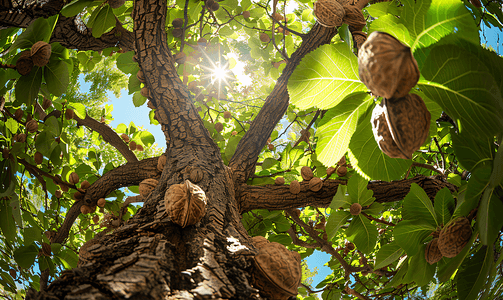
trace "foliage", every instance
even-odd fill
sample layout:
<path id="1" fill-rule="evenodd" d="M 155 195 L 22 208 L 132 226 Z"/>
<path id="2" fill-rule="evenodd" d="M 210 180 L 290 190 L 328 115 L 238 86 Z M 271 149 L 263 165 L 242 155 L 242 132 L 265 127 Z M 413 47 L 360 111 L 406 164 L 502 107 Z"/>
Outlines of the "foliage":
<path id="1" fill-rule="evenodd" d="M 380 151 L 371 131 L 370 117 L 376 101 L 359 80 L 356 51 L 347 24 L 340 28 L 332 43 L 320 47 L 304 56 L 288 81 L 290 104 L 261 153 L 254 174 L 247 183 L 251 185 L 272 185 L 277 177 L 283 177 L 287 183 L 301 179 L 301 167 L 310 166 L 317 177 L 347 180 L 347 185 L 339 185 L 330 205 L 325 208 L 304 206 L 297 219 L 291 211 L 258 209 L 244 214 L 242 221 L 251 236 L 262 235 L 299 253 L 303 259 L 320 250 L 321 240 L 328 241 L 333 250 L 328 266 L 334 271 L 314 287 L 310 287 L 317 268 L 312 271 L 303 263 L 303 287 L 299 288 L 301 299 L 316 299 L 319 291 L 323 299 L 350 299 L 354 293 L 381 299 L 421 298 L 427 295 L 433 299 L 497 299 L 502 290 L 503 212 L 503 90 L 503 58 L 479 44 L 480 22 L 503 29 L 503 15 L 496 1 L 482 0 L 482 8 L 474 7 L 472 2 L 456 0 L 402 1 L 372 3 L 363 10 L 368 18 L 365 32 L 382 31 L 392 34 L 410 47 L 421 71 L 421 78 L 412 92 L 421 96 L 432 116 L 428 141 L 408 160 L 390 158 Z M 75 50 L 53 41 L 50 62 L 22 76 L 14 68 L 22 50 L 29 50 L 36 41 L 49 41 L 59 18 L 79 16 L 96 39 L 111 32 L 119 21 L 131 31 L 132 1 L 114 9 L 105 1 L 75 0 L 64 7 L 60 15 L 37 19 L 27 29 L 11 28 L 0 30 L 0 93 L 2 97 L 0 123 L 0 231 L 0 295 L 19 300 L 30 286 L 39 289 L 41 271 L 48 269 L 52 277 L 78 265 L 78 248 L 108 227 L 110 218 L 116 218 L 124 199 L 139 188 L 133 186 L 109 193 L 106 206 L 87 214 L 80 214 L 64 243 L 50 243 L 51 234 L 59 229 L 83 180 L 93 184 L 97 179 L 127 162 L 115 146 L 106 141 L 103 135 L 77 123 L 88 116 L 105 125 L 113 121 L 113 105 L 107 104 L 109 92 L 117 96 L 126 90 L 136 106 L 146 105 L 147 100 L 140 92 L 145 85 L 136 77 L 140 67 L 133 59 L 134 52 L 115 47 Z M 272 22 L 272 3 L 230 0 L 220 1 L 220 9 L 211 13 L 203 9 L 204 2 L 175 1 L 169 5 L 166 25 L 168 45 L 173 54 L 183 52 L 187 57 L 185 63 L 177 63 L 178 76 L 189 88 L 194 105 L 220 151 L 224 163 L 229 164 L 239 142 L 247 132 L 303 37 L 315 24 L 311 1 L 291 0 L 273 6 L 285 17 L 285 21 Z M 424 255 L 426 245 L 439 230 L 459 216 L 470 217 L 473 234 L 466 247 L 455 258 L 444 258 L 431 266 Z M 378 202 L 368 186 L 370 180 L 390 181 L 411 178 L 418 174 L 440 176 L 454 185 L 453 189 L 442 188 L 432 200 L 419 185 L 413 183 L 405 198 Z M 132 122 L 112 129 L 119 135 L 124 134 L 145 150 L 134 152 L 139 159 L 158 156 L 162 153 L 153 136 Z M 172 20 L 182 18 L 185 24 L 200 24 L 185 28 L 183 41 L 173 35 Z M 327 167 L 348 168 L 347 174 L 326 176 Z M 362 206 L 362 214 L 351 215 L 350 206 L 356 202 Z M 80 176 L 80 184 L 70 184 L 69 176 L 73 171 Z M 29 131 L 26 124 L 32 119 L 37 120 L 38 130 Z M 138 208 L 130 206 L 123 219 L 131 217 Z M 260 40 L 259 33 L 266 33 L 272 40 L 266 43 Z M 51 254 L 44 253 L 43 244 L 50 244 Z M 238 81 L 231 71 L 243 70 Z M 35 160 L 36 152 L 44 155 L 41 163 Z M 217 76 L 216 69 L 224 69 L 225 76 Z M 223 123 L 223 131 L 214 129 L 218 122 Z M 74 111 L 76 118 L 68 117 L 68 110 Z M 230 118 L 223 117 L 226 111 L 232 112 Z M 150 121 L 157 123 L 151 110 Z M 292 238 L 292 228 L 299 241 Z"/>

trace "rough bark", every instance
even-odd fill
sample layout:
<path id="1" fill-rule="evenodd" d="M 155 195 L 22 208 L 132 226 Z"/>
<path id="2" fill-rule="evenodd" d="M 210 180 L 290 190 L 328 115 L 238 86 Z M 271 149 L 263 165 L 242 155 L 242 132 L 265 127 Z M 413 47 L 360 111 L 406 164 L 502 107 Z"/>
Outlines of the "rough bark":
<path id="1" fill-rule="evenodd" d="M 11 27 L 26 28 L 39 17 L 47 18 L 54 15 L 58 14 L 59 12 L 67 2 L 61 0 L 39 1 L 34 0 L 30 1 L 0 0 L 0 30 Z"/>
<path id="2" fill-rule="evenodd" d="M 240 214 L 256 209 L 283 210 L 291 208 L 304 207 L 308 205 L 318 207 L 328 207 L 337 191 L 339 184 L 346 184 L 346 180 L 336 180 L 328 179 L 324 181 L 322 189 L 317 192 L 309 191 L 309 182 L 301 182 L 301 192 L 298 194 L 292 194 L 289 189 L 289 185 L 278 186 L 274 185 L 258 186 L 253 186 L 243 185 L 239 199 Z M 380 181 L 371 181 L 366 188 L 374 192 L 375 201 L 382 203 L 387 202 L 393 202 L 402 200 L 409 192 L 411 183 L 415 183 L 422 187 L 432 201 L 439 190 L 446 187 L 452 192 L 456 191 L 457 187 L 447 182 L 440 177 L 429 177 L 418 175 L 413 178 L 390 182 Z"/>

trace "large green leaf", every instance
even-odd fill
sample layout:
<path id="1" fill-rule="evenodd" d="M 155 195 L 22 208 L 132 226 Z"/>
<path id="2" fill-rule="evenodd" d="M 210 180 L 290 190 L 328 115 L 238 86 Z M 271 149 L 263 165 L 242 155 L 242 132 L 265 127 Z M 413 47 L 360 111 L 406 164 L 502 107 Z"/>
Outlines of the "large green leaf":
<path id="1" fill-rule="evenodd" d="M 430 225 L 435 228 L 439 225 L 436 218 L 436 213 L 433 205 L 431 201 L 426 193 L 420 186 L 415 183 L 411 183 L 410 191 L 404 199 L 403 204 L 403 208 L 402 215 L 405 220 L 415 220 L 422 221 Z"/>
<path id="2" fill-rule="evenodd" d="M 376 256 L 376 263 L 374 269 L 375 270 L 379 269 L 393 263 L 394 262 L 401 257 L 404 252 L 404 251 L 396 242 L 392 242 L 389 244 L 387 244 L 383 246 L 382 247 L 379 251 Z"/>
<path id="3" fill-rule="evenodd" d="M 138 63 L 134 62 L 132 58 L 134 54 L 134 51 L 128 51 L 128 52 L 120 54 L 117 60 L 116 64 L 118 69 L 125 73 L 129 74 L 133 74 L 135 75 L 137 74 L 133 72 L 138 69 Z"/>
<path id="4" fill-rule="evenodd" d="M 15 221 L 13 217 L 12 211 L 12 207 L 9 205 L 7 200 L 0 200 L 0 228 L 2 232 L 5 237 L 6 241 L 10 242 L 14 242 L 14 240 L 16 236 L 16 230 Z"/>
<path id="5" fill-rule="evenodd" d="M 288 82 L 288 89 L 292 103 L 301 108 L 308 108 L 316 106 L 321 109 L 327 109 L 335 106 L 343 100 L 348 95 L 357 91 L 366 91 L 367 89 L 364 84 L 360 81 L 358 74 L 358 66 L 357 57 L 348 48 L 346 44 L 340 43 L 334 45 L 330 44 L 321 46 L 317 49 L 306 55 L 291 76 Z"/>
<path id="6" fill-rule="evenodd" d="M 401 11 L 401 8 L 397 7 L 396 3 L 394 1 L 391 1 L 387 2 L 383 2 L 371 4 L 371 5 L 365 8 L 369 14 L 373 17 L 378 19 L 372 22 L 372 24 L 383 17 L 384 17 L 388 14 L 397 15 L 399 15 Z"/>
<path id="7" fill-rule="evenodd" d="M 48 42 L 52 31 L 51 27 L 48 20 L 43 18 L 44 17 L 39 17 L 27 28 L 19 35 L 12 46 L 10 47 L 10 51 L 14 51 L 17 49 L 24 49 L 30 47 L 38 41 L 42 40 Z"/>
<path id="8" fill-rule="evenodd" d="M 336 211 L 331 213 L 327 220 L 326 226 L 326 230 L 328 237 L 329 240 L 333 238 L 336 234 L 339 229 L 347 220 L 351 215 L 349 212 L 345 211 Z"/>
<path id="9" fill-rule="evenodd" d="M 33 244 L 20 246 L 19 248 L 14 251 L 14 258 L 18 265 L 23 268 L 29 268 L 32 266 L 39 251 L 40 250 L 36 247 L 34 243 L 31 243 Z"/>
<path id="10" fill-rule="evenodd" d="M 357 248 L 362 252 L 366 254 L 372 252 L 376 244 L 377 240 L 378 232 L 376 226 L 374 225 L 366 218 L 360 214 L 353 217 L 349 227 L 346 231 L 347 239 L 355 243 Z"/>
<path id="11" fill-rule="evenodd" d="M 455 0 L 426 0 L 420 1 L 406 0 L 404 3 L 404 9 L 401 18 L 408 29 L 411 37 L 414 41 L 411 47 L 413 52 L 418 48 L 423 48 L 435 43 L 445 36 L 455 31 L 461 33 L 472 42 L 478 44 L 478 31 L 472 15 L 461 1 Z"/>
<path id="12" fill-rule="evenodd" d="M 65 6 L 61 11 L 61 14 L 66 17 L 71 17 L 75 16 L 81 12 L 82 12 L 85 7 L 90 6 L 93 2 L 95 0 L 75 0 Z"/>
<path id="13" fill-rule="evenodd" d="M 334 195 L 331 203 L 329 207 L 334 211 L 340 208 L 341 207 L 344 209 L 349 208 L 352 203 L 351 202 L 351 197 L 348 195 L 346 195 L 347 190 L 347 186 L 339 184 L 336 194 Z"/>
<path id="14" fill-rule="evenodd" d="M 425 80 L 421 80 L 418 84 L 427 96 L 439 104 L 446 112 L 452 118 L 457 122 L 460 131 L 482 137 L 491 137 L 498 133 L 503 131 L 503 103 L 501 93 L 495 81 L 485 65 L 474 55 L 455 45 L 444 45 L 433 48 L 426 60 L 421 72 Z"/>
<path id="15" fill-rule="evenodd" d="M 16 104 L 20 104 L 24 103 L 28 106 L 32 105 L 35 98 L 38 97 L 39 90 L 42 82 L 42 68 L 34 66 L 30 73 L 27 75 L 20 77 L 16 84 L 15 90 L 16 98 Z"/>
<path id="16" fill-rule="evenodd" d="M 471 175 L 463 201 L 456 210 L 453 217 L 462 216 L 467 216 L 470 212 L 470 211 L 478 206 L 480 198 L 484 192 L 489 183 L 490 178 L 492 169 L 490 164 L 486 162 L 481 164 L 472 171 Z"/>
<path id="17" fill-rule="evenodd" d="M 351 163 L 358 173 L 368 179 L 388 181 L 400 179 L 410 166 L 413 161 L 396 158 L 391 158 L 382 152 L 375 141 L 370 122 L 371 114 L 367 114 L 369 115 L 358 125 L 356 130 L 351 139 L 349 146 L 350 151 L 348 152 Z"/>
<path id="18" fill-rule="evenodd" d="M 143 131 L 139 133 L 139 136 L 143 144 L 147 146 L 151 146 L 155 141 L 155 137 L 149 132 L 147 131 Z"/>
<path id="19" fill-rule="evenodd" d="M 478 209 L 477 216 L 477 222 L 480 233 L 480 239 L 483 244 L 486 245 L 492 244 L 498 236 L 501 229 L 503 225 L 503 205 L 500 199 L 494 194 L 494 190 L 490 188 L 486 188 Z"/>
<path id="20" fill-rule="evenodd" d="M 488 273 L 493 263 L 493 247 L 492 246 L 484 246 L 477 251 L 474 255 L 465 260 L 457 275 L 457 287 L 458 295 L 460 300 L 465 300 L 478 299 L 478 295 L 483 288 L 485 282 L 486 282 Z"/>
<path id="21" fill-rule="evenodd" d="M 61 96 L 67 89 L 69 82 L 69 73 L 67 64 L 63 61 L 57 59 L 51 59 L 49 63 L 44 67 L 44 78 L 47 84 L 47 88 L 53 95 L 57 96 Z"/>
<path id="22" fill-rule="evenodd" d="M 53 149 L 55 148 L 57 144 L 55 140 L 55 137 L 50 131 L 44 130 L 37 137 L 35 144 L 36 149 L 46 157 L 50 157 L 51 154 Z"/>
<path id="23" fill-rule="evenodd" d="M 421 245 L 417 254 L 417 255 L 412 256 L 409 262 L 409 271 L 406 277 L 408 279 L 415 282 L 419 286 L 423 286 L 428 284 L 432 279 L 435 273 L 436 265 L 431 265 L 426 261 L 424 253 L 426 245 Z"/>
<path id="24" fill-rule="evenodd" d="M 94 21 L 92 25 L 92 33 L 93 37 L 98 38 L 109 29 L 113 27 L 116 23 L 115 16 L 111 7 L 107 4 L 106 3 L 99 12 Z"/>
<path id="25" fill-rule="evenodd" d="M 368 189 L 368 180 L 357 174 L 349 179 L 347 184 L 348 190 L 352 203 L 359 203 L 362 207 L 367 206 L 371 204 L 375 199 L 373 196 L 373 191 Z"/>
<path id="26" fill-rule="evenodd" d="M 451 136 L 453 143 L 453 148 L 457 159 L 463 168 L 469 171 L 473 171 L 473 169 L 480 161 L 494 158 L 493 157 L 493 152 L 494 144 L 492 137 L 483 137 L 474 135 L 469 132 L 464 132 L 458 134 L 452 131 Z"/>
<path id="27" fill-rule="evenodd" d="M 347 152 L 350 140 L 355 131 L 360 117 L 373 103 L 373 101 L 369 94 L 362 92 L 358 92 L 349 95 L 338 105 L 327 112 L 322 120 L 331 120 L 317 128 L 316 134 L 318 141 L 316 151 L 318 160 L 327 166 L 333 165 Z"/>
<path id="28" fill-rule="evenodd" d="M 377 31 L 384 32 L 388 33 L 396 38 L 406 45 L 411 46 L 412 41 L 409 33 L 407 29 L 404 25 L 400 23 L 400 19 L 394 16 L 388 14 L 376 20 L 371 23 L 369 32 Z"/>
<path id="29" fill-rule="evenodd" d="M 406 251 L 408 256 L 412 256 L 417 254 L 420 248 L 425 237 L 426 237 L 437 229 L 433 226 L 424 222 L 418 221 L 405 220 L 400 222 L 395 226 L 393 230 L 393 234 L 397 243 L 400 247 Z"/>
<path id="30" fill-rule="evenodd" d="M 439 225 L 443 226 L 449 222 L 454 211 L 455 205 L 455 201 L 449 189 L 446 187 L 437 192 L 434 203 L 434 207 L 436 214 L 436 218 L 439 224 Z"/>

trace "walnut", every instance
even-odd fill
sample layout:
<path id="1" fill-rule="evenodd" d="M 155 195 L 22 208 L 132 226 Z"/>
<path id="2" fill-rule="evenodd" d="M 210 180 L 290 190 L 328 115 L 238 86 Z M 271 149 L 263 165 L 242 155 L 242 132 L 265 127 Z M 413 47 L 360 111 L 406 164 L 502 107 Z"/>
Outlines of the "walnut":
<path id="1" fill-rule="evenodd" d="M 393 158 L 411 159 L 413 152 L 420 148 L 428 136 L 431 116 L 422 99 L 417 94 L 410 94 L 405 97 L 398 99 L 383 99 L 382 103 L 374 108 L 371 121 L 375 139 L 382 152 Z"/>
<path id="2" fill-rule="evenodd" d="M 309 182 L 309 189 L 314 192 L 316 192 L 320 190 L 323 186 L 323 182 L 320 178 L 316 177 L 313 177 Z"/>
<path id="3" fill-rule="evenodd" d="M 146 197 L 154 190 L 158 183 L 158 180 L 151 178 L 150 178 L 142 181 L 139 185 L 139 190 L 141 196 Z"/>
<path id="4" fill-rule="evenodd" d="M 77 173 L 76 172 L 72 172 L 69 176 L 69 183 L 74 185 L 75 184 L 79 182 L 79 177 Z"/>
<path id="5" fill-rule="evenodd" d="M 50 256 L 52 255 L 52 251 L 51 246 L 47 243 L 43 242 L 42 245 L 42 254 L 45 256 Z"/>
<path id="6" fill-rule="evenodd" d="M 341 166 L 337 168 L 337 175 L 340 177 L 344 177 L 347 173 L 347 167 L 343 166 Z"/>
<path id="7" fill-rule="evenodd" d="M 361 47 L 358 52 L 359 75 L 362 82 L 370 89 L 373 94 L 386 98 L 400 98 L 406 96 L 416 84 L 420 75 L 417 63 L 412 54 L 410 48 L 389 34 L 382 32 L 372 32 L 368 37 L 366 41 Z"/>
<path id="8" fill-rule="evenodd" d="M 140 91 L 140 94 L 145 97 L 148 98 L 150 98 L 150 94 L 148 89 L 147 87 L 143 87 Z"/>
<path id="9" fill-rule="evenodd" d="M 275 180 L 275 184 L 278 185 L 284 185 L 285 183 L 285 179 L 282 177 L 277 177 Z"/>
<path id="10" fill-rule="evenodd" d="M 299 253 L 290 251 L 284 246 L 275 242 L 270 242 L 260 235 L 252 238 L 253 245 L 257 248 L 258 253 L 254 258 L 253 282 L 260 290 L 264 295 L 270 299 L 285 299 L 297 295 L 297 289 L 300 284 L 302 272 L 301 269 L 301 258 Z"/>
<path id="11" fill-rule="evenodd" d="M 450 258 L 457 256 L 468 242 L 470 240 L 472 233 L 470 222 L 466 217 L 459 217 L 442 229 L 439 236 L 438 241 L 438 247 L 443 256 Z"/>
<path id="12" fill-rule="evenodd" d="M 353 31 L 352 34 L 354 41 L 356 45 L 357 49 L 360 49 L 361 47 L 365 42 L 367 38 L 367 34 L 361 31 Z"/>
<path id="13" fill-rule="evenodd" d="M 290 184 L 290 188 L 289 188 L 291 193 L 294 194 L 299 194 L 300 192 L 300 184 L 297 180 L 293 180 Z"/>
<path id="14" fill-rule="evenodd" d="M 42 108 L 45 110 L 49 108 L 51 105 L 52 107 L 52 101 L 49 99 L 45 97 L 44 98 L 42 105 Z"/>
<path id="15" fill-rule="evenodd" d="M 43 161 L 43 155 L 39 152 L 37 151 L 34 156 L 34 160 L 37 165 L 41 164 Z"/>
<path id="16" fill-rule="evenodd" d="M 108 0 L 108 2 L 110 6 L 110 7 L 115 9 L 120 7 L 124 5 L 125 1 L 126 0 Z"/>
<path id="17" fill-rule="evenodd" d="M 51 45 L 43 41 L 37 41 L 31 48 L 31 55 L 34 65 L 41 67 L 46 66 L 49 61 L 51 54 Z"/>
<path id="18" fill-rule="evenodd" d="M 28 50 L 21 52 L 21 55 L 16 62 L 16 68 L 19 74 L 24 75 L 28 75 L 31 71 L 33 69 L 34 63 L 29 50 Z"/>
<path id="19" fill-rule="evenodd" d="M 354 215 L 355 216 L 360 214 L 362 209 L 362 208 L 361 204 L 357 203 L 353 203 L 350 207 L 350 211 L 351 215 Z"/>
<path id="20" fill-rule="evenodd" d="M 26 129 L 30 132 L 32 133 L 37 131 L 38 129 L 38 124 L 36 120 L 34 119 L 31 120 L 26 123 Z"/>
<path id="21" fill-rule="evenodd" d="M 307 181 L 311 180 L 314 176 L 312 171 L 310 167 L 306 166 L 305 166 L 301 168 L 301 175 L 304 180 Z"/>
<path id="22" fill-rule="evenodd" d="M 90 187 L 90 183 L 86 180 L 84 180 L 81 184 L 81 188 L 84 189 L 84 190 L 89 188 Z"/>
<path id="23" fill-rule="evenodd" d="M 102 208 L 104 207 L 106 203 L 106 199 L 105 198 L 101 198 L 97 201 L 97 205 L 101 208 Z"/>
<path id="24" fill-rule="evenodd" d="M 333 167 L 328 167 L 326 171 L 327 177 L 329 177 L 336 172 L 336 169 Z"/>
<path id="25" fill-rule="evenodd" d="M 435 263 L 441 260 L 442 258 L 442 254 L 439 249 L 438 246 L 438 238 L 435 238 L 428 243 L 425 249 L 425 258 L 426 260 L 430 265 Z"/>
<path id="26" fill-rule="evenodd" d="M 340 3 L 335 0 L 317 0 L 314 4 L 314 14 L 318 22 L 322 26 L 331 28 L 341 26 L 343 22 L 343 17 L 345 16 L 345 12 L 344 8 Z"/>
<path id="27" fill-rule="evenodd" d="M 204 216 L 206 212 L 206 205 L 207 201 L 205 193 L 199 186 L 192 184 L 189 180 L 185 180 L 185 182 L 180 184 L 174 184 L 166 191 L 164 201 L 165 199 L 165 204 L 166 210 L 172 222 L 184 227 L 198 223 Z"/>
<path id="28" fill-rule="evenodd" d="M 366 23 L 366 21 L 363 14 L 361 10 L 356 7 L 352 5 L 348 5 L 344 6 L 345 13 L 346 13 L 343 19 L 343 23 L 345 23 L 349 25 L 351 31 L 360 31 L 365 27 Z"/>

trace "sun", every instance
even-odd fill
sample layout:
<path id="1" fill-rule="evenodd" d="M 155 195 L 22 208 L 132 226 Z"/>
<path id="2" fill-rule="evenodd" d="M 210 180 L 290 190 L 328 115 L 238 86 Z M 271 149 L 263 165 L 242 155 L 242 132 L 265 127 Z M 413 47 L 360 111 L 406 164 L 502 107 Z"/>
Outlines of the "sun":
<path id="1" fill-rule="evenodd" d="M 223 66 L 221 66 L 219 62 L 217 62 L 210 71 L 211 73 L 211 82 L 214 83 L 218 81 L 219 85 L 222 81 L 226 84 L 228 84 L 227 80 L 231 78 L 232 78 L 229 73 L 230 72 L 227 66 L 227 64 Z"/>

